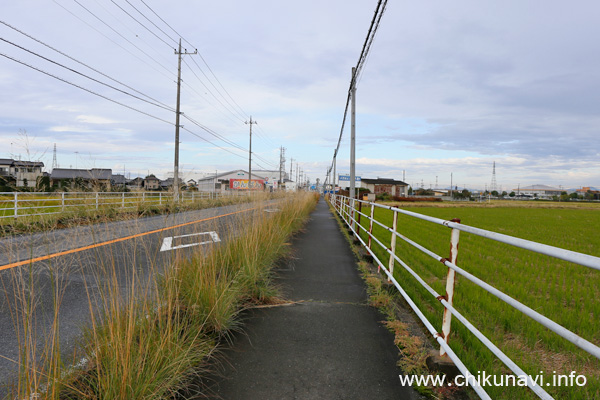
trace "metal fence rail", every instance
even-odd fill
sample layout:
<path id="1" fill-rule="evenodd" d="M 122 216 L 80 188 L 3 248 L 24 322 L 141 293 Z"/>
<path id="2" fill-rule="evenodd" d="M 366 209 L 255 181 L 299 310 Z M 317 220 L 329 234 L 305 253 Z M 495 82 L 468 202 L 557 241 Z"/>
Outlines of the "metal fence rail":
<path id="1" fill-rule="evenodd" d="M 110 207 L 124 209 L 133 209 L 143 204 L 152 205 L 162 205 L 172 201 L 173 197 L 172 193 L 154 192 L 52 192 L 48 193 L 38 192 L 0 192 L 0 219 L 26 217 L 55 214 L 79 208 L 97 209 Z M 235 192 L 216 193 L 212 192 L 180 192 L 179 203 L 192 203 L 204 199 L 213 199 L 222 197 L 243 194 Z"/>
<path id="2" fill-rule="evenodd" d="M 553 399 L 550 395 L 516 364 L 458 311 L 453 306 L 452 301 L 454 294 L 454 277 L 457 273 L 557 334 L 600 360 L 600 347 L 586 340 L 457 266 L 456 261 L 460 232 L 467 232 L 475 235 L 582 265 L 600 271 L 600 258 L 534 242 L 461 224 L 459 220 L 448 221 L 392 207 L 332 194 L 329 199 L 336 211 L 384 272 L 425 325 L 440 346 L 441 355 L 447 354 L 465 377 L 468 370 L 448 344 L 452 315 L 456 318 L 517 376 L 526 376 L 527 386 L 541 399 Z M 398 214 L 402 214 L 451 228 L 450 242 L 451 246 L 449 259 L 442 257 L 396 231 Z M 415 271 L 395 254 L 397 237 L 448 267 L 445 295 L 440 295 L 419 276 Z M 442 331 L 438 332 L 428 320 L 393 276 L 394 267 L 397 262 L 420 283 L 426 290 L 444 306 Z M 393 226 L 389 227 L 373 218 L 375 207 L 393 211 Z M 373 233 L 373 225 L 378 225 L 391 233 L 391 240 L 389 244 L 382 243 Z M 372 249 L 374 242 L 391 257 L 386 267 Z M 473 388 L 481 398 L 489 399 L 490 397 L 481 386 L 474 385 Z M 368 219 L 369 227 L 365 228 L 360 223 L 361 216 Z M 362 212 L 362 205 L 370 206 L 370 216 Z M 360 236 L 361 229 L 367 236 L 367 243 Z"/>

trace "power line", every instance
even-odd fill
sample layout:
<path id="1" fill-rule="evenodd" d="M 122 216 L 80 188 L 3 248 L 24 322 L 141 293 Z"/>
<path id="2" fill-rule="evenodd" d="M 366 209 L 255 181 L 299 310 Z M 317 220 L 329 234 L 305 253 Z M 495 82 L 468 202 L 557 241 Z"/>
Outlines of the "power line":
<path id="1" fill-rule="evenodd" d="M 95 82 L 120 92 L 147 103 L 172 112 L 172 109 L 161 105 L 147 100 L 135 95 L 98 80 L 80 72 L 48 58 L 41 55 L 23 47 L 7 40 L 1 37 L 0 40 L 10 44 L 20 49 L 29 53 L 61 67 Z"/>
<path id="2" fill-rule="evenodd" d="M 170 73 L 172 72 L 165 66 L 159 62 L 153 57 L 136 45 L 115 29 L 103 20 L 90 10 L 83 5 L 77 0 L 72 0 L 99 21 L 126 41 L 145 55 L 159 65 L 164 69 Z"/>
<path id="3" fill-rule="evenodd" d="M 148 95 L 143 93 L 128 85 L 94 68 L 83 62 L 78 60 L 71 56 L 34 37 L 5 22 L 6 21 L 0 21 L 0 23 L 31 39 L 44 46 L 56 52 L 97 73 L 135 92 L 153 101 L 162 105 L 170 110 L 170 111 L 176 111 L 171 107 Z"/>
<path id="4" fill-rule="evenodd" d="M 124 0 L 133 8 L 148 21 L 154 26 L 161 32 L 175 43 L 177 44 L 177 40 L 173 38 L 168 34 L 165 32 L 157 25 L 144 14 L 128 0 Z"/>
<path id="5" fill-rule="evenodd" d="M 198 55 L 201 59 L 217 82 L 224 91 L 232 101 L 238 108 L 244 118 L 248 118 L 248 115 L 235 100 L 222 84 L 216 75 L 212 70 L 200 52 L 199 51 Z M 169 24 L 157 13 L 143 0 L 140 0 L 147 8 L 177 35 L 190 45 L 197 48 Z"/>
<path id="6" fill-rule="evenodd" d="M 67 12 L 85 24 L 110 41 L 114 44 L 122 49 L 149 67 L 153 69 L 157 72 L 171 80 L 172 76 L 169 76 L 162 71 L 149 64 L 148 62 L 137 55 L 133 53 L 122 45 L 108 36 L 104 33 L 95 27 L 55 0 L 52 1 L 56 4 L 62 8 Z M 169 75 L 174 75 L 171 71 L 167 69 L 150 56 L 138 48 L 139 50 L 158 64 L 165 69 L 171 74 Z"/>
<path id="7" fill-rule="evenodd" d="M 110 1 L 121 10 L 132 19 L 157 38 L 158 39 L 164 43 L 169 47 L 171 47 L 172 46 L 163 39 L 156 34 L 142 23 L 123 8 L 119 5 L 113 0 Z"/>
<path id="8" fill-rule="evenodd" d="M 352 88 L 356 86 L 357 78 L 361 71 L 367 59 L 370 49 L 372 43 L 379 26 L 379 24 L 387 5 L 387 0 L 379 0 L 377 5 L 366 37 L 352 77 L 350 83 L 347 96 L 341 128 L 336 148 L 334 152 L 334 158 L 332 161 L 332 169 L 339 150 L 342 138 L 346 120 L 352 92 Z"/>
<path id="9" fill-rule="evenodd" d="M 115 100 L 103 95 L 59 77 L 29 64 L 7 55 L 1 52 L 0 55 L 13 61 L 23 65 L 46 75 L 70 85 L 102 98 L 109 101 L 129 109 L 153 118 L 171 125 L 175 125 L 173 123 L 156 116 L 143 111 Z"/>

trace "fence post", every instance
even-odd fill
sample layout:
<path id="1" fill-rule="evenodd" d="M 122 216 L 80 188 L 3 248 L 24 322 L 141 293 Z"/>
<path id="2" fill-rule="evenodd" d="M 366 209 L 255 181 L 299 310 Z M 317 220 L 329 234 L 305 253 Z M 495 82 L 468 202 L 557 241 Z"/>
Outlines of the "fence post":
<path id="1" fill-rule="evenodd" d="M 455 271 L 449 267 L 446 282 L 446 295 L 444 296 L 447 302 L 451 305 L 453 305 L 453 301 L 455 282 Z M 451 238 L 450 255 L 448 261 L 456 265 L 460 232 L 458 229 L 452 229 Z M 444 307 L 442 331 L 443 338 L 447 344 L 448 342 L 451 329 L 451 311 Z M 447 355 L 444 349 L 440 347 L 440 356 Z M 452 222 L 460 223 L 460 219 L 453 219 Z"/>
<path id="2" fill-rule="evenodd" d="M 396 251 L 396 241 L 397 237 L 396 234 L 397 230 L 397 226 L 398 212 L 394 210 L 393 215 L 393 220 L 392 231 L 390 251 L 391 251 L 390 256 L 388 267 L 390 273 L 393 277 L 393 273 L 395 264 L 395 260 L 394 256 Z M 388 282 L 390 282 L 392 278 L 388 277 Z"/>
<path id="3" fill-rule="evenodd" d="M 368 248 L 371 249 L 372 239 L 373 226 L 374 214 L 374 210 L 375 208 L 374 203 L 370 203 L 371 205 L 370 218 L 369 233 L 368 244 Z"/>
<path id="4" fill-rule="evenodd" d="M 14 195 L 14 217 L 15 219 L 18 218 L 18 192 L 15 192 Z"/>
<path id="5" fill-rule="evenodd" d="M 66 211 L 65 210 L 65 192 L 62 192 L 61 195 L 61 204 L 62 212 Z"/>
<path id="6" fill-rule="evenodd" d="M 96 210 L 98 210 L 99 206 L 99 194 L 100 193 L 96 192 L 95 200 Z"/>
<path id="7" fill-rule="evenodd" d="M 162 192 L 159 192 L 159 205 L 162 205 Z"/>
<path id="8" fill-rule="evenodd" d="M 125 208 L 125 194 L 126 193 L 122 192 L 122 208 Z"/>
<path id="9" fill-rule="evenodd" d="M 145 199 L 145 192 L 142 192 L 142 204 L 144 204 L 146 200 Z"/>
<path id="10" fill-rule="evenodd" d="M 361 202 L 359 198 L 358 203 L 358 208 L 357 223 L 356 230 L 359 235 L 360 233 L 360 226 L 362 207 L 362 200 Z"/>

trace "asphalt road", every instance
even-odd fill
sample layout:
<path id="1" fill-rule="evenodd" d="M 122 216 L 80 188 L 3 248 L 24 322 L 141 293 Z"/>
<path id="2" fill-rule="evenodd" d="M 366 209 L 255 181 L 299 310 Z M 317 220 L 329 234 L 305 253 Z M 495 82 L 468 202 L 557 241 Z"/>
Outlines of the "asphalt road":
<path id="1" fill-rule="evenodd" d="M 232 400 L 351 399 L 399 399 L 412 400 L 422 398 L 412 388 L 402 386 L 398 376 L 404 372 L 396 365 L 399 352 L 393 342 L 393 335 L 380 323 L 386 318 L 367 304 L 366 288 L 358 272 L 355 258 L 337 223 L 325 202 L 321 200 L 306 227 L 292 242 L 293 259 L 279 270 L 277 282 L 281 287 L 287 299 L 297 303 L 291 305 L 255 310 L 246 315 L 243 333 L 237 335 L 231 347 L 223 352 L 221 367 L 211 379 L 204 379 L 199 385 L 211 398 Z"/>
<path id="2" fill-rule="evenodd" d="M 114 276 L 118 277 L 119 286 L 123 293 L 127 293 L 128 282 L 134 273 L 143 282 L 150 282 L 149 276 L 169 267 L 175 259 L 188 256 L 194 252 L 208 248 L 236 230 L 241 215 L 246 220 L 257 211 L 254 204 L 245 204 L 160 216 L 88 226 L 84 226 L 10 238 L 0 239 L 0 399 L 8 394 L 8 385 L 14 380 L 19 367 L 15 362 L 19 360 L 19 342 L 23 340 L 22 325 L 19 320 L 23 313 L 23 292 L 32 293 L 35 300 L 35 338 L 39 355 L 54 316 L 54 299 L 58 287 L 61 300 L 59 317 L 61 353 L 72 358 L 83 328 L 90 320 L 91 313 L 88 298 L 98 296 L 99 288 Z"/>

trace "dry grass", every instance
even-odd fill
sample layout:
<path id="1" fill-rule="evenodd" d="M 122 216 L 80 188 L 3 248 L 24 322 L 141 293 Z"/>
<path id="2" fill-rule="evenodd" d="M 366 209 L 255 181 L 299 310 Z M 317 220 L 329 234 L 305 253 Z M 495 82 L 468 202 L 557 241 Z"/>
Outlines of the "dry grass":
<path id="1" fill-rule="evenodd" d="M 17 284 L 11 295 L 21 304 L 13 318 L 19 333 L 21 352 L 18 362 L 21 367 L 18 383 L 13 394 L 14 398 L 79 399 L 164 399 L 172 397 L 196 376 L 202 373 L 207 361 L 214 353 L 219 341 L 239 326 L 238 314 L 242 309 L 264 303 L 277 303 L 277 293 L 271 285 L 271 270 L 277 259 L 287 253 L 289 236 L 302 225 L 315 203 L 315 198 L 309 194 L 287 197 L 278 204 L 279 213 L 266 213 L 258 209 L 248 229 L 240 230 L 241 223 L 234 223 L 229 230 L 230 234 L 222 243 L 206 253 L 200 253 L 188 260 L 179 259 L 169 268 L 154 266 L 149 278 L 142 276 L 135 264 L 124 280 L 119 276 L 114 259 L 98 261 L 98 271 L 84 281 L 88 296 L 88 305 L 91 322 L 84 332 L 82 344 L 76 357 L 65 362 L 59 347 L 59 316 L 64 286 L 60 279 L 52 280 L 54 320 L 41 336 L 36 328 L 35 313 L 40 298 L 32 270 L 18 269 L 22 275 L 15 276 Z M 43 337 L 43 356 L 39 357 L 39 340 Z M 74 368 L 69 368 L 82 357 L 86 360 Z"/>

